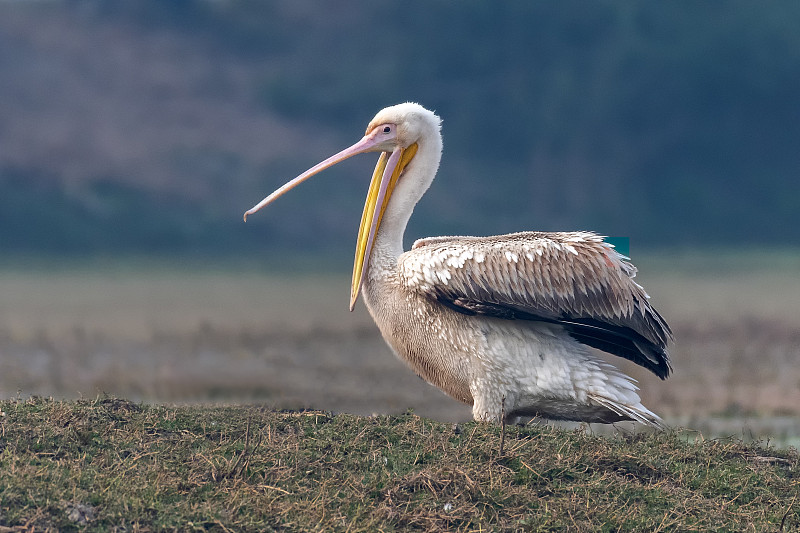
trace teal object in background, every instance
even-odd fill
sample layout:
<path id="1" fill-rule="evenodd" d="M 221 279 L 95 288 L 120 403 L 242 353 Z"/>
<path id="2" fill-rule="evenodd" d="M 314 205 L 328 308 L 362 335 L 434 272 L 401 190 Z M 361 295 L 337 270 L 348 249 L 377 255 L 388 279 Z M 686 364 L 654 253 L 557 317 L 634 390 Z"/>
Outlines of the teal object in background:
<path id="1" fill-rule="evenodd" d="M 619 253 L 625 256 L 630 257 L 630 244 L 629 237 L 605 237 L 605 242 L 612 244 Z"/>

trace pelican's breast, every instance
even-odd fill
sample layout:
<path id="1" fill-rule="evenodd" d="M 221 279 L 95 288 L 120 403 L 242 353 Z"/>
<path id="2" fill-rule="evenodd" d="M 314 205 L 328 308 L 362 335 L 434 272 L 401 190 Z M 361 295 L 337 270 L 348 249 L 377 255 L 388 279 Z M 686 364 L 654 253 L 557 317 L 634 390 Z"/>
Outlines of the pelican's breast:
<path id="1" fill-rule="evenodd" d="M 474 330 L 468 318 L 405 288 L 399 283 L 396 272 L 367 280 L 364 287 L 365 302 L 384 338 L 396 355 L 413 369 L 419 376 L 457 400 L 472 406 L 473 400 L 469 387 L 471 377 L 469 352 L 483 343 L 479 332 Z"/>

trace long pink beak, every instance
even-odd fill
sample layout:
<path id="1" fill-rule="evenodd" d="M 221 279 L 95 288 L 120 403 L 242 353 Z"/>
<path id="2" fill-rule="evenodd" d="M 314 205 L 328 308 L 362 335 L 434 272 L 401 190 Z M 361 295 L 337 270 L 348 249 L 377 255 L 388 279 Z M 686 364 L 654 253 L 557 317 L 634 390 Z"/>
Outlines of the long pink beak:
<path id="1" fill-rule="evenodd" d="M 383 151 L 374 171 L 367 196 L 358 234 L 351 288 L 350 308 L 351 312 L 359 295 L 361 286 L 366 275 L 371 249 L 388 202 L 401 173 L 417 151 L 416 143 L 407 148 L 394 147 L 391 152 L 381 150 L 380 146 L 387 139 L 377 140 L 381 134 L 381 127 L 376 127 L 356 144 L 328 158 L 282 186 L 245 213 L 244 220 L 250 215 L 258 211 L 301 183 L 316 174 L 356 154 L 374 151 Z"/>
<path id="2" fill-rule="evenodd" d="M 374 147 L 379 144 L 377 137 L 374 132 L 364 136 L 360 141 L 321 162 L 285 184 L 266 197 L 253 207 L 244 213 L 243 218 L 246 223 L 247 217 L 257 212 L 281 196 L 316 174 L 338 163 L 355 155 L 372 151 L 380 151 Z"/>

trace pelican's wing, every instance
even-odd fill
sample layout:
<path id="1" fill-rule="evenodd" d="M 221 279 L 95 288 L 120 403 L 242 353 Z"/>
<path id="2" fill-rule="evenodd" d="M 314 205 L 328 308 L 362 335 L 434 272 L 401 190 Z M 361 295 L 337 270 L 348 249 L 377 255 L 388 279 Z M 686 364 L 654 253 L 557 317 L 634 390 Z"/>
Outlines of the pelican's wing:
<path id="1" fill-rule="evenodd" d="M 492 237 L 435 237 L 417 241 L 411 250 L 401 255 L 398 261 L 400 279 L 407 289 L 421 294 L 463 314 L 492 316 L 500 318 L 544 321 L 562 325 L 573 338 L 585 344 L 628 359 L 647 368 L 663 379 L 671 372 L 671 366 L 666 347 L 672 336 L 669 326 L 651 305 L 644 289 L 633 280 L 637 269 L 598 235 L 587 232 L 552 233 L 524 232 Z"/>

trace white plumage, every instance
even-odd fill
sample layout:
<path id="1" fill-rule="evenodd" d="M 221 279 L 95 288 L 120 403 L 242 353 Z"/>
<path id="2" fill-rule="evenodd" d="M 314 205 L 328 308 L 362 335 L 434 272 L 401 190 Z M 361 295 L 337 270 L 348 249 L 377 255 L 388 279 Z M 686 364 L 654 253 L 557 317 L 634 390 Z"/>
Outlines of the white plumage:
<path id="1" fill-rule="evenodd" d="M 438 168 L 442 148 L 439 117 L 416 104 L 406 103 L 384 109 L 371 121 L 364 139 L 292 180 L 246 213 L 252 214 L 314 174 L 353 155 L 369 151 L 382 151 L 368 194 L 357 245 L 351 299 L 351 309 L 363 286 L 366 305 L 388 344 L 419 375 L 454 398 L 472 405 L 474 419 L 484 421 L 517 420 L 535 416 L 593 422 L 632 420 L 659 427 L 661 420 L 641 403 L 632 380 L 589 352 L 588 345 L 624 357 L 666 379 L 671 369 L 666 347 L 672 336 L 669 326 L 651 305 L 644 289 L 633 281 L 637 269 L 596 234 L 588 232 L 545 233 L 529 232 L 489 237 L 435 237 L 418 240 L 408 252 L 402 250 L 403 235 L 412 210 L 432 181 Z"/>

